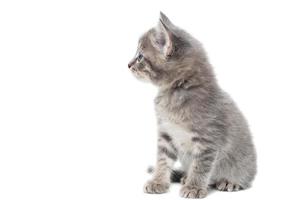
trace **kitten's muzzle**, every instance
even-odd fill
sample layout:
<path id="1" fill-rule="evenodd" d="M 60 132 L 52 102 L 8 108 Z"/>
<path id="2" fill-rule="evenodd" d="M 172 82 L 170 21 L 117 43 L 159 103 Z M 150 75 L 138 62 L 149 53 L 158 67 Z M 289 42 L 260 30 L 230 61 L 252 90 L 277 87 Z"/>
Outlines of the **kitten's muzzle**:
<path id="1" fill-rule="evenodd" d="M 136 58 L 132 59 L 128 64 L 128 67 L 129 69 L 135 64 L 136 60 Z"/>
<path id="2" fill-rule="evenodd" d="M 128 67 L 129 69 L 133 66 L 134 62 L 135 61 L 132 61 L 128 63 Z"/>

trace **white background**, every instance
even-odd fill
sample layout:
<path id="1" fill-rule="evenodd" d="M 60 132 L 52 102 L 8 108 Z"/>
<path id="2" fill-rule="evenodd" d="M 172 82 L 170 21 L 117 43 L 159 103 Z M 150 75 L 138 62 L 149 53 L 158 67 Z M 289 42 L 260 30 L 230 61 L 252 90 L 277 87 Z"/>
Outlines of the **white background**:
<path id="1" fill-rule="evenodd" d="M 295 199 L 298 195 L 299 180 L 300 98 L 299 92 L 300 80 L 300 6 L 297 1 L 239 1 L 207 1 L 73 1 L 62 0 L 42 1 L 0 1 L 0 199 L 31 199 L 81 200 L 106 199 L 179 199 L 179 185 L 173 185 L 169 193 L 161 195 L 150 195 L 142 193 L 143 184 L 150 177 L 146 173 L 146 168 L 155 162 L 156 128 L 153 106 L 153 99 L 156 93 L 156 87 L 137 81 L 128 70 L 127 63 L 134 55 L 138 38 L 144 31 L 157 24 L 160 9 L 176 24 L 187 30 L 203 43 L 214 67 L 221 87 L 231 94 L 248 119 L 254 138 L 258 154 L 258 173 L 252 188 L 245 191 L 232 193 L 212 192 L 206 199 L 257 199 L 261 198 L 276 199 L 288 198 Z"/>

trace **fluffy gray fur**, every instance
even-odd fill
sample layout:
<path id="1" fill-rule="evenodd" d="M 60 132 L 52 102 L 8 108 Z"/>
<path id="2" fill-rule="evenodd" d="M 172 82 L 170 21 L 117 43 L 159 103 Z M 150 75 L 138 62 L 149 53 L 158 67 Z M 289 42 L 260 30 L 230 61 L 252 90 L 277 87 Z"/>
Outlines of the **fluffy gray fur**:
<path id="1" fill-rule="evenodd" d="M 155 104 L 158 126 L 158 138 L 157 163 L 151 180 L 146 183 L 144 189 L 145 193 L 163 193 L 168 191 L 171 181 L 174 163 L 178 159 L 182 165 L 182 187 L 180 193 L 182 197 L 191 198 L 202 198 L 207 195 L 209 186 L 213 186 L 217 189 L 223 191 L 235 191 L 248 188 L 253 180 L 256 173 L 256 154 L 248 126 L 245 119 L 233 101 L 218 85 L 211 66 L 201 44 L 194 38 L 183 30 L 174 25 L 165 15 L 161 12 L 158 26 L 151 29 L 140 38 L 136 55 L 127 66 L 137 78 L 149 81 L 158 87 L 158 94 L 155 100 Z"/>

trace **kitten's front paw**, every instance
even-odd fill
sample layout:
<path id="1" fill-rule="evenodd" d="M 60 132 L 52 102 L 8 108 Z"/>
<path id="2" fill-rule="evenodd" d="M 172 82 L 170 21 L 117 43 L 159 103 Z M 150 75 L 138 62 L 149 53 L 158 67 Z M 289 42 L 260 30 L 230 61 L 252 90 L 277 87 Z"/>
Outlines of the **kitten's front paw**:
<path id="1" fill-rule="evenodd" d="M 184 185 L 181 189 L 180 193 L 181 197 L 188 198 L 202 198 L 206 197 L 208 192 L 207 193 L 207 189 L 198 187 L 196 186 Z"/>
<path id="2" fill-rule="evenodd" d="M 168 191 L 170 184 L 168 183 L 159 182 L 152 180 L 146 183 L 144 187 L 144 191 L 145 193 L 156 194 L 166 193 Z"/>

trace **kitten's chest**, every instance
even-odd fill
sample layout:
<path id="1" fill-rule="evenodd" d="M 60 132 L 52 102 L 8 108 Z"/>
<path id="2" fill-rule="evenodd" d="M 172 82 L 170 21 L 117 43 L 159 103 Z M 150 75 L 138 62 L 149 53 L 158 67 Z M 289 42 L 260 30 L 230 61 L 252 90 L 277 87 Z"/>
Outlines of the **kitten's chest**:
<path id="1" fill-rule="evenodd" d="M 184 127 L 183 107 L 177 108 L 178 107 L 173 105 L 169 105 L 172 104 L 172 98 L 169 98 L 165 96 L 158 96 L 155 103 L 156 103 L 156 114 L 157 114 L 159 130 L 162 132 L 166 132 L 172 139 L 173 144 L 174 144 L 178 151 L 178 153 L 182 153 L 184 154 L 192 152 L 194 143 L 193 145 L 192 138 L 193 134 L 188 129 Z"/>
<path id="2" fill-rule="evenodd" d="M 191 153 L 193 149 L 193 145 L 194 145 L 192 141 L 192 133 L 187 130 L 179 125 L 176 124 L 167 120 L 162 120 L 159 126 L 160 131 L 168 133 L 168 134 L 171 138 L 173 143 L 177 149 L 178 151 L 178 153 L 184 153 L 182 154 Z"/>

